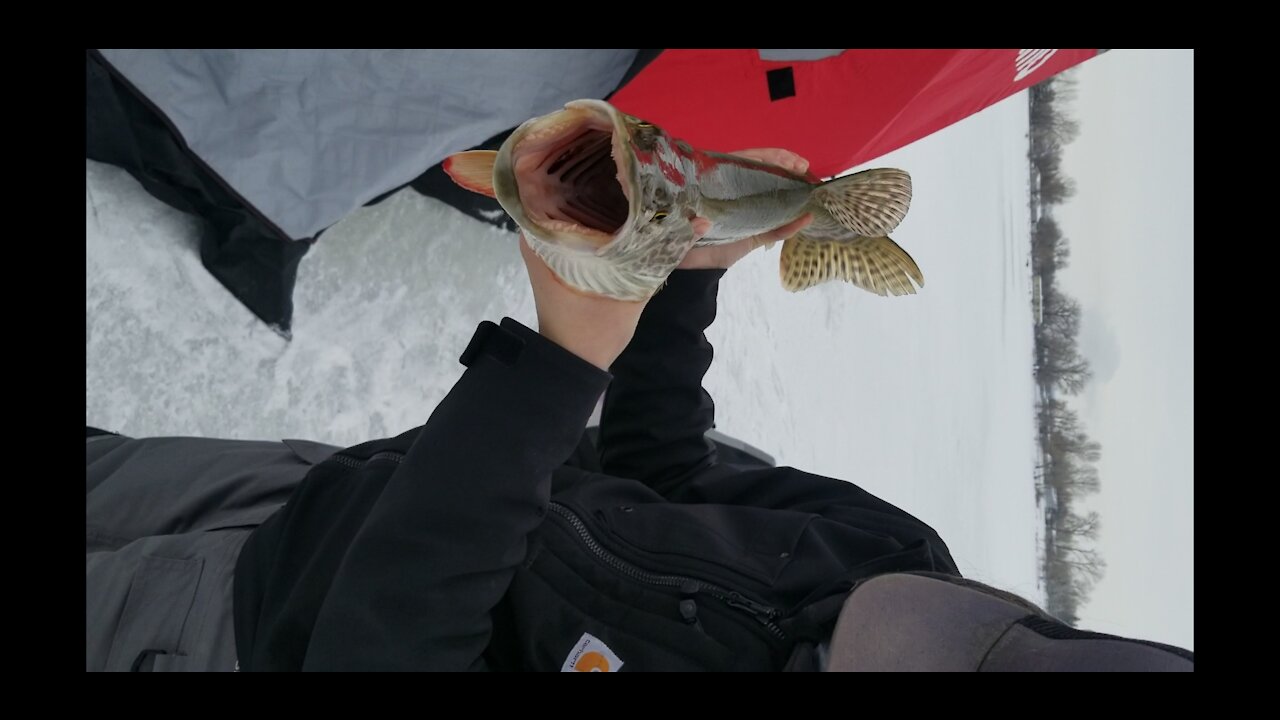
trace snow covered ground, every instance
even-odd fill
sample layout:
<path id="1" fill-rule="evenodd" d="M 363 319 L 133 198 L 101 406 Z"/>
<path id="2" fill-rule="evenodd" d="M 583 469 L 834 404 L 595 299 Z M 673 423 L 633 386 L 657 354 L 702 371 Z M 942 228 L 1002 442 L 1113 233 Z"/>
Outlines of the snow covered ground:
<path id="1" fill-rule="evenodd" d="M 779 463 L 852 481 L 935 526 L 966 574 L 1038 600 L 1034 463 L 1026 96 L 1022 93 L 872 164 L 906 168 L 915 180 L 912 210 L 894 237 L 916 259 L 927 280 L 921 295 L 884 299 L 846 285 L 828 285 L 795 295 L 780 289 L 777 248 L 755 253 L 732 270 L 722 283 L 719 317 L 708 334 L 718 353 L 706 383 L 717 404 L 717 429 L 774 453 Z M 131 435 L 195 435 L 262 439 L 307 438 L 342 445 L 395 434 L 422 423 L 462 372 L 457 359 L 478 322 L 509 316 L 533 327 L 533 304 L 513 236 L 467 218 L 443 204 L 408 191 L 357 212 L 327 232 L 302 262 L 296 289 L 293 340 L 288 343 L 261 323 L 204 270 L 199 261 L 195 221 L 151 198 L 125 171 L 87 160 L 86 211 L 86 422 Z"/>

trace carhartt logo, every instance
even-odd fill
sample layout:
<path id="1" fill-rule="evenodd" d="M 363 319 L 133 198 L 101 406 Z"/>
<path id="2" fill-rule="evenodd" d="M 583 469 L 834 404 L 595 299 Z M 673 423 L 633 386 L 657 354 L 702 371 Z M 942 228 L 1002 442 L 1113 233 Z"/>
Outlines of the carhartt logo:
<path id="1" fill-rule="evenodd" d="M 574 665 L 574 669 L 579 672 L 607 672 L 611 669 L 608 660 L 601 654 L 597 652 L 585 652 Z"/>
<path id="2" fill-rule="evenodd" d="M 605 643 L 588 633 L 584 633 L 566 659 L 562 667 L 562 672 L 617 672 L 624 663 L 608 647 Z"/>
<path id="3" fill-rule="evenodd" d="M 1015 61 L 1015 83 L 1027 77 L 1038 69 L 1056 53 L 1058 49 L 1021 49 Z"/>

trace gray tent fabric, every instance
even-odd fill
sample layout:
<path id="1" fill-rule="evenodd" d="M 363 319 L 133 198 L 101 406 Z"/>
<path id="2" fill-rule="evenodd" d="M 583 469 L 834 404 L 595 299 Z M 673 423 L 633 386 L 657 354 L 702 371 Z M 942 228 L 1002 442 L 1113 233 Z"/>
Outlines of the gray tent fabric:
<path id="1" fill-rule="evenodd" d="M 760 49 L 759 54 L 762 60 L 771 61 L 813 61 L 835 56 L 843 52 L 843 49 Z"/>
<path id="2" fill-rule="evenodd" d="M 152 50 L 102 49 L 100 54 L 173 124 L 189 148 L 267 220 L 293 240 L 309 239 L 379 195 L 408 183 L 451 153 L 470 148 L 532 117 L 554 111 L 571 99 L 605 97 L 618 86 L 638 53 L 633 49 L 507 50 Z"/>

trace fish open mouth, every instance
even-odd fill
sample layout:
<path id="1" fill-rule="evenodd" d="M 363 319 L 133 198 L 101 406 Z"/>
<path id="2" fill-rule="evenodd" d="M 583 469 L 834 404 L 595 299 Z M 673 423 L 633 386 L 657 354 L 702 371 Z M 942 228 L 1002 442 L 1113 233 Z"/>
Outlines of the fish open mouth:
<path id="1" fill-rule="evenodd" d="M 571 107 L 546 119 L 545 123 L 529 130 L 512 149 L 512 164 L 522 206 L 529 220 L 549 229 L 579 234 L 599 245 L 608 241 L 626 224 L 630 213 L 629 184 L 623 169 L 616 160 L 621 149 L 616 141 L 613 122 L 607 114 L 591 108 Z"/>

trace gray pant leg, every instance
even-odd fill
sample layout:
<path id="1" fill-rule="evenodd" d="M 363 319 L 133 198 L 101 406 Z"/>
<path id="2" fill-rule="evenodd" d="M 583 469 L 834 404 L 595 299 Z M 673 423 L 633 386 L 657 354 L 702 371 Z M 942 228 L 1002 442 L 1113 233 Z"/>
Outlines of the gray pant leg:
<path id="1" fill-rule="evenodd" d="M 233 671 L 236 660 L 233 617 L 232 586 L 236 557 L 252 529 L 240 528 L 142 538 L 115 550 L 86 553 L 86 669 L 90 671 Z"/>
<path id="2" fill-rule="evenodd" d="M 116 436 L 97 436 L 86 440 L 86 670 L 233 670 L 235 661 L 231 590 L 236 558 L 249 533 L 284 504 L 314 463 L 339 448 L 301 441 L 267 442 L 194 438 L 127 438 Z"/>
<path id="3" fill-rule="evenodd" d="M 295 441 L 276 442 L 180 437 L 135 439 L 99 435 L 86 441 L 86 518 L 89 550 L 116 547 L 139 538 L 243 525 L 257 525 L 283 504 L 314 461 L 326 453 L 314 450 L 321 447 L 331 453 L 339 448 Z"/>

